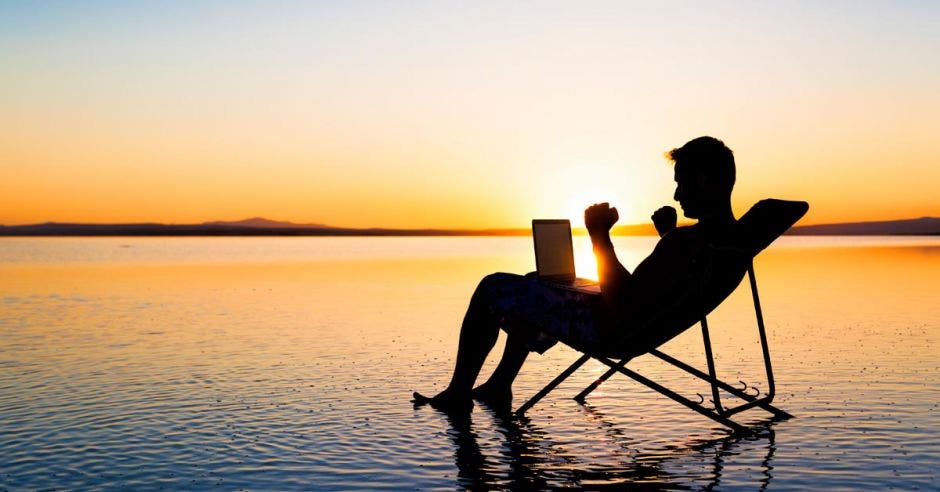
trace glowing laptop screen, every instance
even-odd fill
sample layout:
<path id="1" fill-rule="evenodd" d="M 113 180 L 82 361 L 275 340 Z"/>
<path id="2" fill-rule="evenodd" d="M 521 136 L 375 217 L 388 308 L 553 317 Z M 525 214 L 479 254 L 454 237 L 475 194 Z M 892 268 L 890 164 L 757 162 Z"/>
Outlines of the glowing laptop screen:
<path id="1" fill-rule="evenodd" d="M 556 278 L 560 277 L 575 278 L 575 269 L 570 224 L 568 220 L 533 220 L 533 236 L 535 245 L 536 263 L 539 277 L 548 278 Z"/>

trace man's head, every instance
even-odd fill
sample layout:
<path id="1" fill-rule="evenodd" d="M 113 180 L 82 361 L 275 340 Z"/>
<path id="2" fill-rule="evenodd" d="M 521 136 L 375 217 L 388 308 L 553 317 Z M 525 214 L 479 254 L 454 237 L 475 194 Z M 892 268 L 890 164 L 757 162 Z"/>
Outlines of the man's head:
<path id="1" fill-rule="evenodd" d="M 675 180 L 677 184 L 674 199 L 679 202 L 685 216 L 689 218 L 698 219 L 730 213 L 730 199 L 735 180 L 735 165 L 732 151 L 720 140 L 706 135 L 692 140 L 680 147 L 667 152 L 667 157 L 675 163 Z"/>

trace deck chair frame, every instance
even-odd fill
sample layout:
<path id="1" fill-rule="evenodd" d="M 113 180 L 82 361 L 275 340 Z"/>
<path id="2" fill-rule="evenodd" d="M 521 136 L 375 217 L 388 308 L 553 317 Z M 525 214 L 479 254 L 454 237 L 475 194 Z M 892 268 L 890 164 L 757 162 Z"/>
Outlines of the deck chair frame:
<path id="1" fill-rule="evenodd" d="M 521 416 L 592 358 L 608 366 L 610 369 L 573 398 L 582 405 L 586 397 L 614 374 L 620 373 L 731 429 L 733 433 L 750 433 L 749 429 L 732 420 L 731 416 L 752 408 L 760 408 L 770 413 L 777 419 L 788 419 L 794 416 L 770 404 L 775 397 L 775 384 L 754 269 L 752 260 L 748 265 L 747 273 L 754 306 L 768 386 L 768 391 L 761 397 L 759 388 L 756 395 L 748 393 L 749 386 L 742 381 L 743 389 L 717 379 L 707 320 L 707 316 L 703 314 L 700 321 L 708 373 L 654 348 L 643 354 L 649 354 L 698 378 L 710 383 L 712 396 L 711 401 L 713 407 L 706 406 L 704 397 L 699 394 L 700 401 L 696 402 L 626 367 L 630 357 L 616 362 L 610 358 L 602 355 L 585 353 L 541 390 L 515 411 Z M 722 390 L 744 402 L 735 406 L 723 407 L 720 394 Z"/>

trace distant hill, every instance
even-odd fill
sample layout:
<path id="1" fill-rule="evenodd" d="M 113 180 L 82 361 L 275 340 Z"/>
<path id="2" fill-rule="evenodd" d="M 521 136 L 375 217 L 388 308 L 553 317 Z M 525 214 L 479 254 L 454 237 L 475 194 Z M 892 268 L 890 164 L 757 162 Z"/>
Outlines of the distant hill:
<path id="1" fill-rule="evenodd" d="M 259 217 L 255 217 L 238 221 L 222 221 L 206 222 L 201 225 L 208 226 L 221 226 L 244 227 L 267 228 L 299 228 L 303 229 L 318 228 L 326 228 L 327 226 L 320 224 L 300 224 L 284 221 L 277 221 Z"/>
<path id="2" fill-rule="evenodd" d="M 787 233 L 793 235 L 940 235 L 940 218 L 930 217 L 923 217 L 918 219 L 831 224 L 798 226 L 793 228 Z"/>
<path id="3" fill-rule="evenodd" d="M 228 222 L 220 221 L 191 224 L 131 223 L 117 224 L 92 224 L 48 222 L 37 224 L 10 226 L 0 226 L 0 236 L 478 236 L 529 235 L 528 229 L 449 230 L 439 229 L 342 228 L 314 224 L 299 224 L 277 221 L 261 218 L 253 218 L 240 221 Z"/>
<path id="4" fill-rule="evenodd" d="M 38 224 L 10 226 L 0 226 L 0 236 L 283 236 L 287 235 L 298 236 L 529 236 L 531 230 L 527 228 L 467 230 L 455 229 L 401 229 L 379 228 L 340 228 L 317 224 L 299 224 L 256 217 L 238 221 L 219 221 L 191 224 L 132 223 L 118 224 L 90 224 L 49 222 Z M 940 235 L 940 218 L 924 217 L 916 219 L 888 221 L 796 226 L 787 233 L 793 235 Z M 657 235 L 651 224 L 617 226 L 613 230 L 613 235 L 630 236 Z M 574 228 L 574 235 L 583 235 L 587 232 L 582 228 Z"/>

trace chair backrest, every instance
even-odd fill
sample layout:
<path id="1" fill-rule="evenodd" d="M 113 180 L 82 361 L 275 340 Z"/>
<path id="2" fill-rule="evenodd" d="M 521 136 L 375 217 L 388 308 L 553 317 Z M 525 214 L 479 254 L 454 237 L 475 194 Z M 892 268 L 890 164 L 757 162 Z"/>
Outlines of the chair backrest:
<path id="1" fill-rule="evenodd" d="M 753 258 L 796 223 L 807 211 L 809 207 L 808 202 L 798 201 L 790 201 L 775 199 L 766 199 L 760 201 L 756 204 L 738 220 L 732 234 L 726 237 L 723 242 L 712 245 L 717 249 L 731 249 L 748 254 Z"/>
<path id="2" fill-rule="evenodd" d="M 753 258 L 796 223 L 808 210 L 807 202 L 765 199 L 756 204 L 729 229 L 723 232 L 719 238 L 710 239 L 708 254 L 701 271 L 695 273 L 696 278 L 691 282 L 688 292 L 677 293 L 675 301 L 670 307 L 657 314 L 647 329 L 639 330 L 635 336 L 628 336 L 624 341 L 623 349 L 637 355 L 659 346 L 678 335 L 699 321 L 724 301 L 738 286 L 752 264 Z"/>

